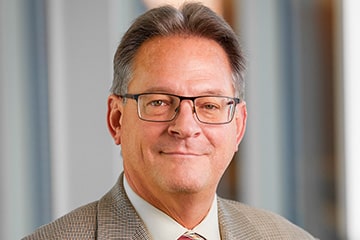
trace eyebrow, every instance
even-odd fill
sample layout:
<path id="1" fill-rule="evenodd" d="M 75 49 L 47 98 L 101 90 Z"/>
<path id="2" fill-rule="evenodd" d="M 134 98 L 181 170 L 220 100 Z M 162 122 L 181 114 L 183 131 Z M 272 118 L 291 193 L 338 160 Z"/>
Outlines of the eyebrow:
<path id="1" fill-rule="evenodd" d="M 145 90 L 144 93 L 158 93 L 175 94 L 175 95 L 178 94 L 174 92 L 173 89 L 171 89 L 164 87 L 152 87 L 150 88 Z M 226 95 L 226 94 L 223 90 L 217 89 L 204 89 L 206 90 L 201 90 L 201 92 L 197 92 L 196 96 L 197 95 Z"/>

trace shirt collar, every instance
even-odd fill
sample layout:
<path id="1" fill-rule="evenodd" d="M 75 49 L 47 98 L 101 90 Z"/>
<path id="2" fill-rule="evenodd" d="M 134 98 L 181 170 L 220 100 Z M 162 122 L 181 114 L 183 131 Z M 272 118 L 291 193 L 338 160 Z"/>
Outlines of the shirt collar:
<path id="1" fill-rule="evenodd" d="M 162 240 L 177 239 L 184 233 L 189 230 L 179 224 L 173 219 L 160 210 L 156 208 L 147 202 L 134 192 L 127 182 L 125 175 L 124 176 L 124 185 L 125 191 L 130 201 L 134 207 L 140 217 L 143 221 L 145 225 L 153 239 Z M 208 214 L 201 223 L 192 230 L 208 239 L 220 240 L 220 234 L 218 221 L 217 200 L 215 195 L 213 202 Z"/>

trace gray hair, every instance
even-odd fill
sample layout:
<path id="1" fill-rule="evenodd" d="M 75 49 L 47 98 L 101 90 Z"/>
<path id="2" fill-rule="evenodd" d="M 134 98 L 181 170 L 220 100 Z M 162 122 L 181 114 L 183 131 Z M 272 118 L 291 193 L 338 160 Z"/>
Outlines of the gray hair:
<path id="1" fill-rule="evenodd" d="M 183 5 L 179 10 L 171 6 L 164 6 L 152 9 L 137 18 L 124 35 L 118 47 L 114 57 L 114 73 L 111 93 L 118 95 L 123 95 L 127 93 L 128 86 L 132 76 L 132 65 L 136 54 L 138 50 L 144 42 L 154 37 L 179 36 L 192 36 L 201 37 L 216 41 L 225 51 L 229 59 L 232 71 L 234 88 L 238 98 L 244 99 L 244 82 L 245 62 L 237 36 L 225 20 L 210 9 L 199 3 L 188 3 Z"/>

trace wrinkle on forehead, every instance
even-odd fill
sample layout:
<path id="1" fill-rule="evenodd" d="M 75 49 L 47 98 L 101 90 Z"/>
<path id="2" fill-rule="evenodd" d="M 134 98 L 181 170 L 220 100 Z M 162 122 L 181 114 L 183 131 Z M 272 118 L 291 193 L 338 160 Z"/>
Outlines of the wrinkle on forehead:
<path id="1" fill-rule="evenodd" d="M 158 66 L 160 69 L 162 65 L 170 62 L 179 56 L 185 56 L 183 55 L 194 56 L 198 56 L 200 55 L 208 59 L 212 59 L 212 61 L 217 61 L 218 63 L 226 61 L 228 65 L 229 69 L 231 69 L 226 53 L 218 43 L 213 40 L 205 38 L 193 36 L 178 36 L 156 37 L 151 39 L 145 42 L 139 49 L 135 57 L 135 64 L 134 62 L 135 69 L 138 64 L 146 66 L 153 65 Z M 196 46 L 190 48 L 189 45 Z M 194 58 L 188 58 L 189 60 Z"/>
<path id="2" fill-rule="evenodd" d="M 147 87 L 156 88 L 160 88 L 164 85 L 157 85 L 158 82 L 174 85 L 177 83 L 186 81 L 186 84 L 194 84 L 194 88 L 198 82 L 201 90 L 209 92 L 214 91 L 212 85 L 216 80 L 228 82 L 233 87 L 231 73 L 231 69 L 227 54 L 219 44 L 212 40 L 204 38 L 191 36 L 192 37 L 180 36 L 170 36 L 168 37 L 156 37 L 147 41 L 140 47 L 134 61 L 134 72 L 133 79 L 143 82 L 150 81 L 152 85 Z M 145 75 L 148 78 L 154 77 L 154 79 L 143 79 Z M 129 87 L 131 86 L 133 81 L 131 81 Z"/>

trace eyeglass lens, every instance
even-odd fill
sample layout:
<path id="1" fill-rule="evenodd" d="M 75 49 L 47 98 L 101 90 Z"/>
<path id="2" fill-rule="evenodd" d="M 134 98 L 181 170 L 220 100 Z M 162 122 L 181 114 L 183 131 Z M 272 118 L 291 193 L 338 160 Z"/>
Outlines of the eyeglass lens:
<path id="1" fill-rule="evenodd" d="M 230 122 L 232 120 L 236 103 L 233 98 L 218 96 L 206 96 L 191 98 L 181 97 L 173 95 L 163 94 L 140 94 L 138 97 L 138 113 L 140 118 L 147 121 L 170 121 L 174 119 L 179 111 L 179 107 L 182 100 L 187 99 L 193 101 L 195 113 L 200 122 L 218 124 Z"/>

